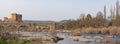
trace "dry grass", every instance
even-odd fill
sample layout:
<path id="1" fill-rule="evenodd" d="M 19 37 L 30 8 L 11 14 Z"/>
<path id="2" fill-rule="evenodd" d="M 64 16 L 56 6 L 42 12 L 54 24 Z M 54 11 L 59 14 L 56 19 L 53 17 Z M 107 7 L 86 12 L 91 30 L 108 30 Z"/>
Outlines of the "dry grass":
<path id="1" fill-rule="evenodd" d="M 78 29 L 72 32 L 74 33 L 78 32 L 81 33 L 94 34 L 105 34 L 116 35 L 120 35 L 120 27 L 114 27 L 102 28 L 96 28 L 88 27 L 90 28 L 86 28 Z"/>

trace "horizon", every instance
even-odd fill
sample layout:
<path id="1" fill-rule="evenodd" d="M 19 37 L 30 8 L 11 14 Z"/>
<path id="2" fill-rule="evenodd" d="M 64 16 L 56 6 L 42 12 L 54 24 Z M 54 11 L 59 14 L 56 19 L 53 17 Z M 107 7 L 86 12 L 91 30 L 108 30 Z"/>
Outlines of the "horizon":
<path id="1" fill-rule="evenodd" d="M 112 4 L 112 7 L 117 6 L 115 5 L 117 0 L 92 0 L 94 1 L 86 0 L 73 0 L 75 1 L 69 0 L 56 0 L 58 1 L 54 0 L 11 0 L 13 1 L 9 0 L 0 0 L 1 9 L 0 10 L 1 11 L 0 15 L 0 19 L 3 19 L 3 17 L 9 17 L 10 19 L 11 15 L 9 14 L 14 13 L 18 13 L 23 15 L 23 20 L 35 20 L 46 21 L 50 20 L 51 21 L 58 21 L 71 19 L 75 19 L 79 18 L 80 14 L 84 13 L 87 14 L 91 14 L 93 17 L 96 16 L 97 12 L 101 11 L 102 13 L 103 11 L 104 6 L 105 4 L 107 8 L 106 12 L 107 10 L 107 16 L 111 15 L 110 14 L 110 8 Z"/>

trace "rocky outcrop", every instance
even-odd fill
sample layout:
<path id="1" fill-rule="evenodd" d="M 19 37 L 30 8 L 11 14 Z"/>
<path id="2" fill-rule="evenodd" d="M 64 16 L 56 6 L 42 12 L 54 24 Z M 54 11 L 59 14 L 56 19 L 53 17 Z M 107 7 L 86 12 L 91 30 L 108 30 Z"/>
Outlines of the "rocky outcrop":
<path id="1" fill-rule="evenodd" d="M 21 34 L 20 40 L 21 39 L 26 39 L 31 40 L 40 39 L 44 42 L 55 42 L 55 43 L 61 40 L 62 40 L 64 39 L 57 36 L 54 36 L 49 34 L 43 33 L 37 32 L 39 33 L 35 32 L 10 32 L 12 33 Z"/>
<path id="2" fill-rule="evenodd" d="M 64 39 L 65 38 L 61 38 L 57 36 L 55 36 L 51 39 L 53 39 L 53 42 L 57 43 L 59 41 Z"/>

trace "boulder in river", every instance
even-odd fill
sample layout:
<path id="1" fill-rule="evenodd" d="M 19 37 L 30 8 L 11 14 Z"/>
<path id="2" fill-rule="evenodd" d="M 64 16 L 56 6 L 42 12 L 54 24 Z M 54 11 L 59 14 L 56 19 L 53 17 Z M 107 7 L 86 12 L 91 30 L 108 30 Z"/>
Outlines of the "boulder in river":
<path id="1" fill-rule="evenodd" d="M 65 38 L 61 38 L 57 36 L 55 36 L 51 39 L 53 39 L 53 42 L 57 43 L 59 41 L 64 39 Z"/>

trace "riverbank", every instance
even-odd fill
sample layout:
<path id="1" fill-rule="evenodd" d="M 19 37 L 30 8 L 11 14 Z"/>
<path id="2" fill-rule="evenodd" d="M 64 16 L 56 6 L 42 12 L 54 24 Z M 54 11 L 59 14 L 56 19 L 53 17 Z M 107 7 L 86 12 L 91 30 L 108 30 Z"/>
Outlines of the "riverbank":
<path id="1" fill-rule="evenodd" d="M 115 35 L 120 35 L 120 27 L 117 27 L 113 26 L 111 27 L 99 28 L 91 28 L 93 27 L 85 28 L 81 28 L 70 30 L 66 30 L 73 33 L 73 35 L 78 35 L 87 33 L 85 34 L 102 34 Z"/>
<path id="2" fill-rule="evenodd" d="M 19 31 L 14 31 L 9 33 L 12 33 L 10 34 L 17 35 L 21 35 L 19 36 L 14 36 L 17 37 L 17 40 L 19 38 L 21 40 L 28 40 L 34 44 L 50 44 L 48 43 L 55 44 L 53 43 L 60 44 L 65 44 L 63 43 L 68 44 L 71 40 L 71 42 L 74 42 L 70 44 L 74 44 L 75 41 L 75 43 L 78 42 L 77 44 L 82 44 L 80 43 L 86 44 L 84 43 L 89 44 L 87 43 L 93 44 L 94 43 L 95 44 L 99 43 L 102 44 L 106 43 L 115 42 L 116 43 L 114 40 L 114 39 L 119 42 L 120 38 L 120 37 L 110 37 L 107 35 L 100 34 L 102 35 L 96 34 L 81 34 L 80 36 L 76 36 L 70 35 L 73 33 L 69 32 L 56 32 L 55 35 L 50 35 L 46 32 L 33 32 Z M 7 33 L 8 36 L 5 36 L 6 37 L 9 39 L 8 37 L 10 35 L 8 34 Z M 104 39 L 107 37 L 108 37 L 108 39 Z M 10 36 L 10 38 L 13 37 L 13 36 Z M 58 40 L 56 43 L 55 40 Z M 65 39 L 60 39 L 63 38 Z M 66 41 L 70 41 L 69 42 L 68 42 Z M 67 38 L 68 40 L 66 40 Z M 91 43 L 92 41 L 93 43 Z M 110 40 L 112 41 L 109 41 Z"/>

